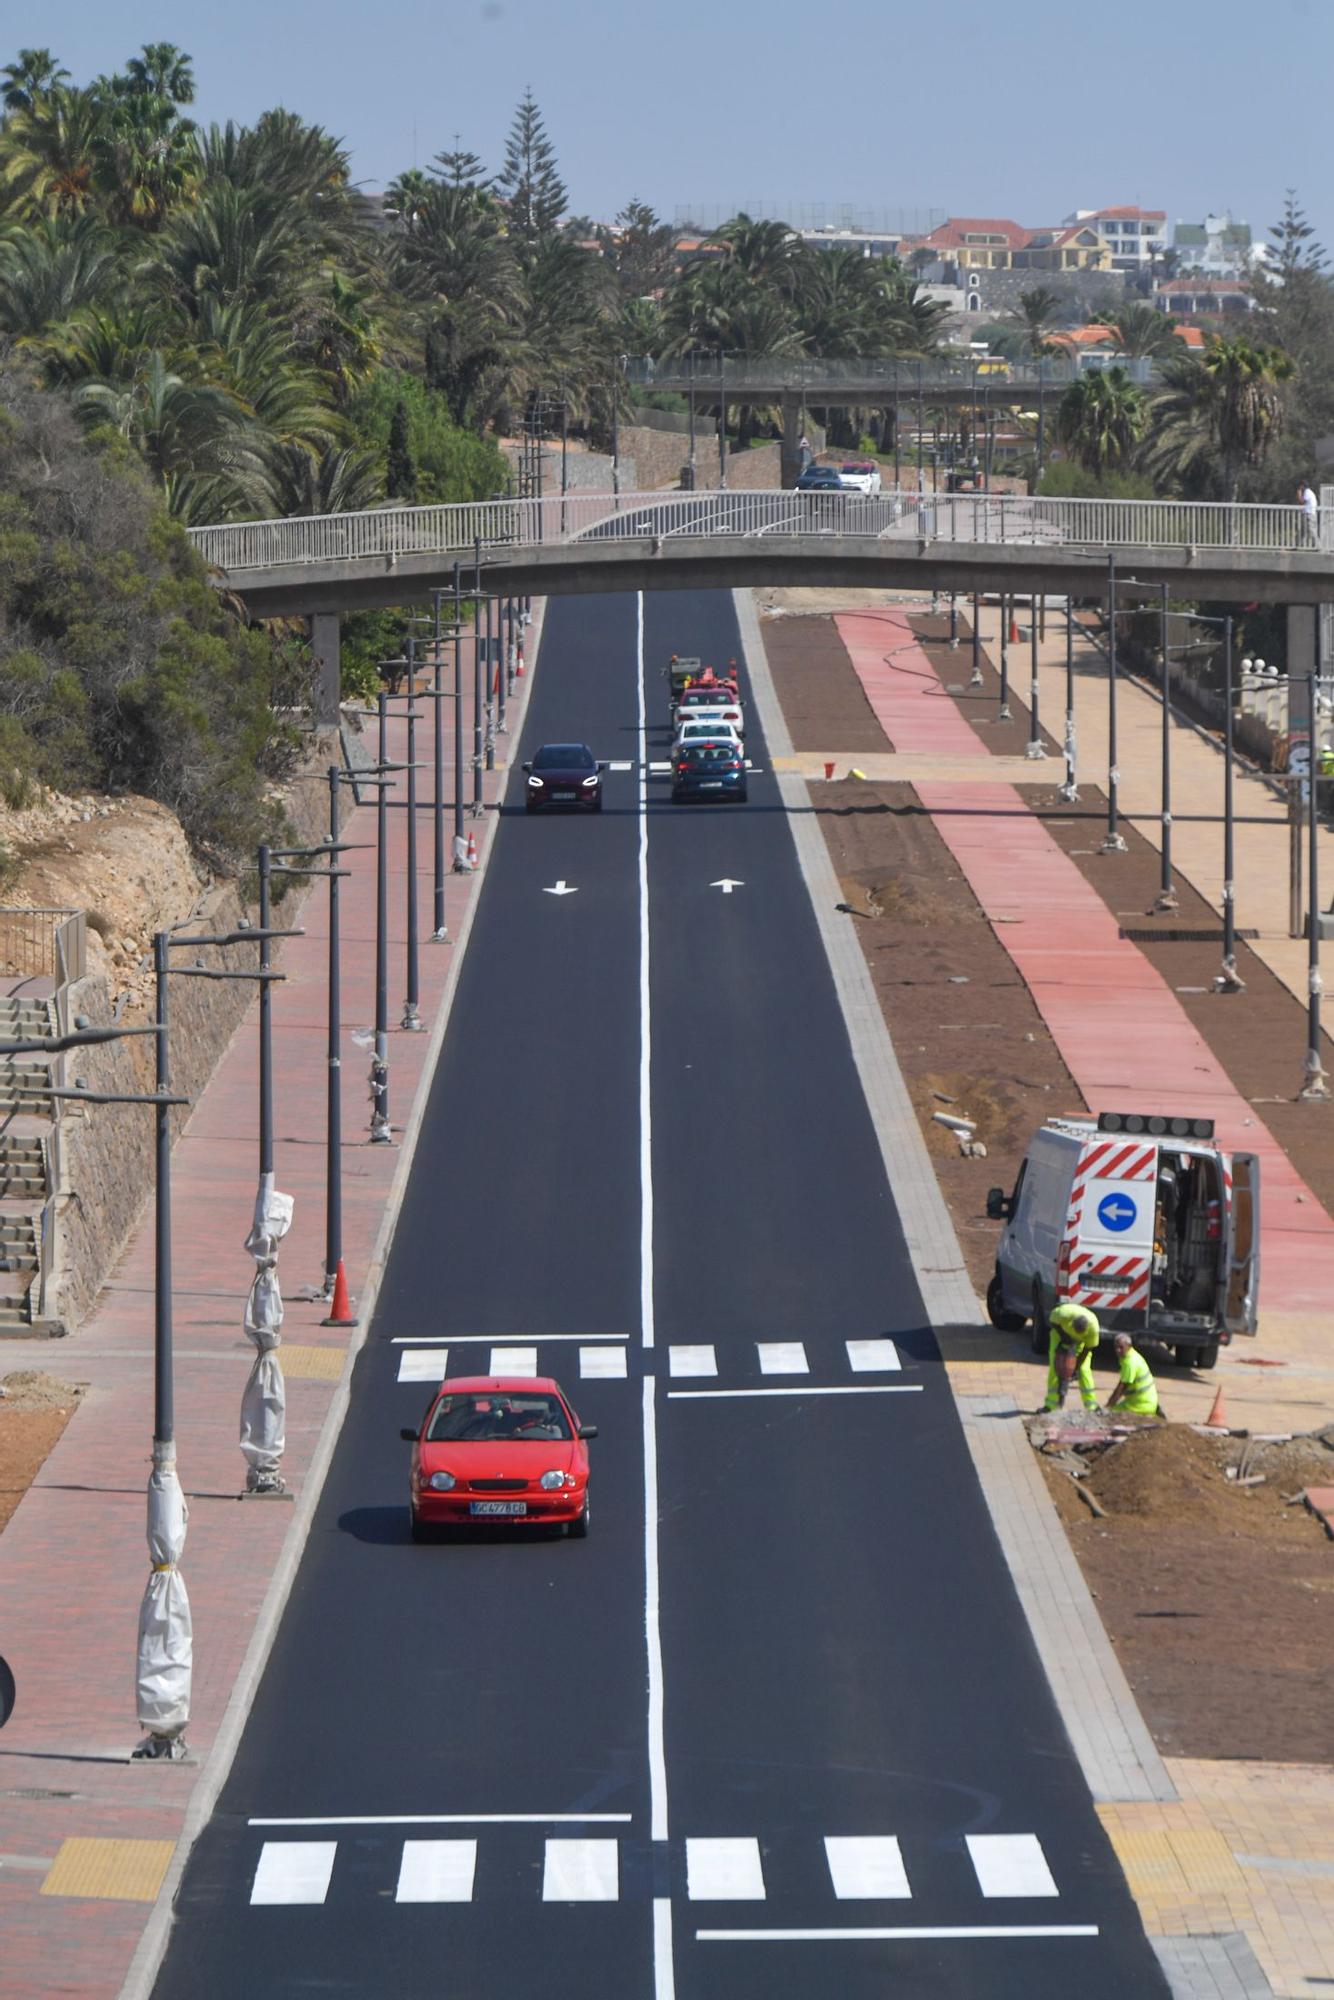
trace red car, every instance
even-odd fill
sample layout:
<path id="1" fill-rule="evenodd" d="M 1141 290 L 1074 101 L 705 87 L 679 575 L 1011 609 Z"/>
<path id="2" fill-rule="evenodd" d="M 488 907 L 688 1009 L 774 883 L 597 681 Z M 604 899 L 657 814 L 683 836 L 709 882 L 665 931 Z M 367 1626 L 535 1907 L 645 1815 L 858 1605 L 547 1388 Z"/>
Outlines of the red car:
<path id="1" fill-rule="evenodd" d="M 426 1541 L 434 1528 L 489 1521 L 561 1524 L 577 1538 L 588 1535 L 590 1521 L 588 1440 L 596 1436 L 596 1426 L 582 1425 L 553 1378 L 461 1377 L 443 1382 L 419 1430 L 403 1429 L 400 1436 L 414 1444 L 409 1481 L 412 1540 Z"/>

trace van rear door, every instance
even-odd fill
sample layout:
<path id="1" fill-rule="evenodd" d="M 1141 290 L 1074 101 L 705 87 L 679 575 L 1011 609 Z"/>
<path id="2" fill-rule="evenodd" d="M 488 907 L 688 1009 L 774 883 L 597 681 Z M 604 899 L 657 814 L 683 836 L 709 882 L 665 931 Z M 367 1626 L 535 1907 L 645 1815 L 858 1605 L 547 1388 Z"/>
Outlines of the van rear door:
<path id="1" fill-rule="evenodd" d="M 1260 1161 L 1257 1155 L 1240 1153 L 1231 1156 L 1232 1181 L 1225 1238 L 1225 1262 L 1221 1273 L 1219 1319 L 1230 1335 L 1256 1333 L 1260 1262 Z"/>

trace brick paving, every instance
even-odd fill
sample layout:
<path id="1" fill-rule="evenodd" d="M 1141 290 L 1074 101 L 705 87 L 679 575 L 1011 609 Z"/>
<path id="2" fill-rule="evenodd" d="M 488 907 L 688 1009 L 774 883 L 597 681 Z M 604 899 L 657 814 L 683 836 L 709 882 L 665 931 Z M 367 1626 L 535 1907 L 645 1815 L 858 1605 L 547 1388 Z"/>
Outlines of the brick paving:
<path id="1" fill-rule="evenodd" d="M 231 1693 L 295 1512 L 290 1503 L 239 1500 L 246 1468 L 237 1444 L 240 1397 L 252 1357 L 241 1323 L 253 1267 L 244 1250 L 257 1179 L 257 1035 L 252 1007 L 191 1113 L 173 1154 L 176 1437 L 191 1521 L 182 1566 L 195 1620 L 190 1764 L 132 1765 L 136 1615 L 147 1574 L 145 1499 L 152 1426 L 153 1222 L 151 1202 L 84 1327 L 66 1343 L 9 1346 L 7 1365 L 40 1365 L 90 1388 L 0 1540 L 0 1645 L 18 1680 L 18 1705 L 0 1740 L 0 1988 L 5 2000 L 111 2000 L 117 1996 Z M 274 995 L 276 1185 L 296 1197 L 294 1223 L 280 1253 L 290 1355 L 284 1474 L 299 1494 L 354 1335 L 320 1325 L 327 1307 L 296 1296 L 323 1277 L 327 893 L 316 886 L 299 912 L 306 935 L 286 942 Z M 367 1143 L 369 1055 L 350 1036 L 374 1023 L 374 846 L 342 857 L 352 876 L 342 883 L 343 1242 L 353 1298 L 365 1283 L 402 1152 Z M 390 1110 L 397 1140 L 419 1094 L 432 1035 L 401 1031 L 406 925 L 406 812 L 390 812 Z M 421 774 L 418 838 L 421 1016 L 428 1031 L 439 1011 L 476 878 L 447 876 L 448 943 L 430 942 L 433 856 L 430 771 Z M 354 810 L 342 837 L 374 843 L 374 804 Z M 507 738 L 500 738 L 485 798 L 498 797 Z M 402 760 L 407 726 L 391 723 L 390 758 Z M 516 739 L 527 682 L 519 684 L 508 723 Z M 473 822 L 480 846 L 492 837 L 494 814 Z M 446 786 L 452 769 L 452 736 L 446 738 Z"/>

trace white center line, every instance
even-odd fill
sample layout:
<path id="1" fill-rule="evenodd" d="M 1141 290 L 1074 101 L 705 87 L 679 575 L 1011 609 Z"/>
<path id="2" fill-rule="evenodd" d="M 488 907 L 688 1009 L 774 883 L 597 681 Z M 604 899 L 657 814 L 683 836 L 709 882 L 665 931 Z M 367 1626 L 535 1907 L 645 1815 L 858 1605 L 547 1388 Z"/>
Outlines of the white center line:
<path id="1" fill-rule="evenodd" d="M 399 1903 L 466 1903 L 471 1901 L 475 1874 L 477 1843 L 475 1839 L 452 1840 L 409 1840 L 404 1842 L 395 1900 Z"/>
<path id="2" fill-rule="evenodd" d="M 249 1817 L 246 1823 L 253 1827 L 304 1827 L 455 1825 L 543 1825 L 564 1824 L 583 1825 L 632 1822 L 631 1812 L 479 1813 L 429 1813 L 382 1815 L 340 1815 L 297 1817 Z"/>
<path id="3" fill-rule="evenodd" d="M 756 1397 L 794 1397 L 903 1394 L 922 1392 L 922 1385 L 866 1384 L 868 1385 L 764 1387 L 727 1389 L 668 1390 L 668 1399 L 710 1399 Z"/>
<path id="4" fill-rule="evenodd" d="M 1038 1838 L 1032 1834 L 966 1836 L 966 1843 L 983 1896 L 987 1898 L 1016 1898 L 1056 1897 L 1059 1892 L 1047 1864 Z"/>
<path id="5" fill-rule="evenodd" d="M 1098 1925 L 1061 1925 L 963 1926 L 951 1927 L 870 1927 L 782 1929 L 696 1929 L 695 1940 L 703 1942 L 790 1942 L 885 1941 L 889 1942 L 946 1941 L 978 1939 L 1096 1938 L 1099 1934 Z"/>
<path id="6" fill-rule="evenodd" d="M 338 1843 L 331 1841 L 307 1842 L 266 1841 L 263 1845 L 252 1886 L 250 1901 L 252 1905 L 270 1905 L 323 1904 L 327 1894 Z"/>

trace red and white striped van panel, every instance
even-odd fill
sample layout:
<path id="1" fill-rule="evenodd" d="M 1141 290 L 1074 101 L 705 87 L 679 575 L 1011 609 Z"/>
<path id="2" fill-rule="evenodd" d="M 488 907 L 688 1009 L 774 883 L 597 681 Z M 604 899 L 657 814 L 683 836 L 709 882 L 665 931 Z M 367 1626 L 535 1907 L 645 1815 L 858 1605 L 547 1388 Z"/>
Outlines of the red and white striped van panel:
<path id="1" fill-rule="evenodd" d="M 1099 1139 L 1086 1144 L 1076 1168 L 1071 1187 L 1064 1234 L 1057 1266 L 1057 1296 L 1091 1304 L 1095 1302 L 1077 1290 L 1071 1252 L 1079 1237 L 1086 1189 L 1089 1182 L 1108 1179 L 1152 1181 L 1156 1173 L 1158 1148 L 1156 1144 L 1116 1137 Z M 1145 1280 L 1145 1302 L 1148 1282 L 1146 1267 Z M 1127 1260 L 1138 1265 L 1142 1259 Z"/>
<path id="2" fill-rule="evenodd" d="M 1070 1259 L 1068 1296 L 1073 1302 L 1093 1308 L 1133 1310 L 1147 1308 L 1151 1274 L 1151 1260 L 1143 1255 L 1125 1256 L 1074 1251 Z"/>

